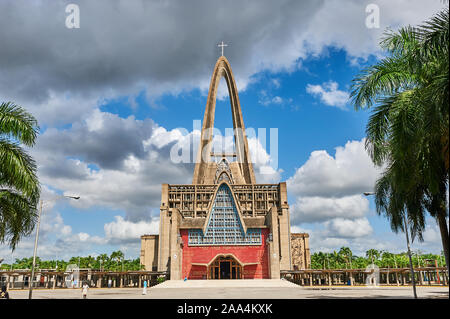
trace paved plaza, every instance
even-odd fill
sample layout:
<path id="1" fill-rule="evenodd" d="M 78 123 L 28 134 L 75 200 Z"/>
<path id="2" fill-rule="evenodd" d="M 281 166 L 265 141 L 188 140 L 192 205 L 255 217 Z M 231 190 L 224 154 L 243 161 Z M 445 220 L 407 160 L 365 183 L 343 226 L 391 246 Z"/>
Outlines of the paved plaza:
<path id="1" fill-rule="evenodd" d="M 381 286 L 377 288 L 340 286 L 328 287 L 302 287 L 284 280 L 194 280 L 182 281 L 178 280 L 168 281 L 148 289 L 146 295 L 142 295 L 142 288 L 93 288 L 89 290 L 88 299 L 318 299 L 322 298 L 339 299 L 370 298 L 383 299 L 400 298 L 412 298 L 412 287 Z M 81 289 L 35 289 L 33 293 L 33 299 L 81 299 Z M 433 286 L 418 286 L 417 291 L 419 298 L 449 298 L 449 287 Z M 28 290 L 10 290 L 10 297 L 16 299 L 28 299 Z"/>

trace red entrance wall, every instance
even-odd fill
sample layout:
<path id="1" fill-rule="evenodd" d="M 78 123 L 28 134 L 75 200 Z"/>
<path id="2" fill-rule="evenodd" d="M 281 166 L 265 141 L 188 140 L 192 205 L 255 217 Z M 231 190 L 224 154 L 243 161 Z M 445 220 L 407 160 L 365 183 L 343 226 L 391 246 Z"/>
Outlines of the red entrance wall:
<path id="1" fill-rule="evenodd" d="M 261 229 L 262 237 L 262 245 L 238 245 L 216 246 L 189 246 L 188 241 L 188 230 L 182 229 L 180 232 L 184 245 L 182 253 L 182 278 L 195 279 L 207 279 L 207 270 L 205 266 L 192 265 L 192 263 L 200 263 L 207 264 L 217 256 L 217 254 L 233 254 L 242 263 L 259 263 L 256 265 L 252 265 L 243 267 L 244 279 L 256 279 L 269 278 L 268 249 L 266 242 L 269 231 L 268 229 Z"/>

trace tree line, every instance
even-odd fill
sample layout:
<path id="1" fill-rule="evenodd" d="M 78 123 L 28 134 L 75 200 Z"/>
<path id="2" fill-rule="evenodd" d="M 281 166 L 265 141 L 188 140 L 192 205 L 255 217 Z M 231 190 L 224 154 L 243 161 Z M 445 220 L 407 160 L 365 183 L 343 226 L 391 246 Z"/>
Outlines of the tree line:
<path id="1" fill-rule="evenodd" d="M 367 250 L 364 256 L 358 256 L 353 254 L 349 247 L 343 247 L 338 251 L 334 251 L 330 253 L 321 252 L 317 252 L 311 255 L 311 269 L 365 269 L 369 264 L 374 264 L 381 268 L 404 268 L 409 266 L 409 260 L 407 252 L 397 253 L 392 253 L 387 251 L 372 249 Z M 433 267 L 437 264 L 438 267 L 445 267 L 445 260 L 443 253 L 440 255 L 429 253 L 424 254 L 420 252 L 412 254 L 413 267 Z"/>
<path id="2" fill-rule="evenodd" d="M 83 257 L 79 256 L 75 257 L 71 257 L 68 261 L 55 259 L 51 260 L 43 260 L 36 256 L 36 269 L 49 269 L 61 271 L 66 270 L 67 266 L 71 264 L 75 264 L 81 269 L 86 269 L 106 271 L 135 271 L 144 269 L 144 266 L 140 264 L 140 258 L 132 259 L 125 259 L 123 252 L 119 251 L 112 252 L 109 256 L 106 254 L 101 254 L 96 257 L 91 256 Z M 33 260 L 30 256 L 29 258 L 15 259 L 15 263 L 11 264 L 3 263 L 0 268 L 2 270 L 31 269 Z"/>

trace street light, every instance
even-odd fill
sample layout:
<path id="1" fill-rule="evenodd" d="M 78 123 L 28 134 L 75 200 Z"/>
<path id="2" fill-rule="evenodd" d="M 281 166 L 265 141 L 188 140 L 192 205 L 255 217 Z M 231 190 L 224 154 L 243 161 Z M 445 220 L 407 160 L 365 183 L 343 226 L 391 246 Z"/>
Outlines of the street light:
<path id="1" fill-rule="evenodd" d="M 39 233 L 40 221 L 43 208 L 43 200 L 40 200 L 40 206 L 36 230 L 36 234 L 34 248 L 33 259 L 31 277 L 29 289 L 29 299 L 32 299 L 32 292 L 34 276 L 36 258 L 37 248 Z M 77 200 L 81 197 L 77 196 L 71 196 L 61 195 L 61 197 L 73 199 Z"/>
<path id="2" fill-rule="evenodd" d="M 417 299 L 416 286 L 415 279 L 415 275 L 413 267 L 411 252 L 410 245 L 407 223 L 406 214 L 403 214 L 403 218 L 404 228 L 407 244 L 407 250 L 409 258 L 410 267 L 412 283 L 413 287 L 414 298 Z M 366 196 L 375 195 L 375 193 L 373 192 L 364 192 L 363 194 Z"/>

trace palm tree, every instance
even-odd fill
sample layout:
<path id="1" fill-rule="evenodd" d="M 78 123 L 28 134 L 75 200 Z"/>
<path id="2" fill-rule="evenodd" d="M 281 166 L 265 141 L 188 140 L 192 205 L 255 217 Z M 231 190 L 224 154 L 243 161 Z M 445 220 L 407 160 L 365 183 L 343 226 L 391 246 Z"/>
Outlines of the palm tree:
<path id="1" fill-rule="evenodd" d="M 325 263 L 326 265 L 327 258 L 326 254 L 325 254 L 321 252 L 320 251 L 317 255 L 318 259 L 317 257 L 319 264 L 320 262 L 321 267 L 318 268 L 326 269 Z"/>
<path id="2" fill-rule="evenodd" d="M 122 251 L 118 250 L 111 253 L 110 260 L 116 261 L 116 270 L 118 270 L 120 261 L 124 259 L 124 255 Z"/>
<path id="3" fill-rule="evenodd" d="M 339 253 L 346 261 L 346 265 L 349 265 L 351 270 L 352 268 L 352 252 L 350 248 L 348 247 L 341 247 Z"/>
<path id="4" fill-rule="evenodd" d="M 331 259 L 334 261 L 334 265 L 336 269 L 340 268 L 340 263 L 341 265 L 342 259 L 343 259 L 341 254 L 339 253 L 341 252 L 332 251 L 334 252 L 330 254 Z"/>
<path id="5" fill-rule="evenodd" d="M 97 259 L 99 263 L 99 270 L 101 270 L 105 268 L 105 265 L 106 263 L 109 259 L 107 254 L 100 254 L 97 258 Z"/>
<path id="6" fill-rule="evenodd" d="M 28 147 L 32 147 L 35 143 L 39 128 L 36 119 L 29 113 L 19 106 L 11 102 L 0 103 L 0 243 L 7 242 L 13 251 L 22 237 L 30 234 L 34 227 L 37 216 L 37 205 L 40 193 L 40 188 L 36 172 L 36 166 L 35 162 L 19 144 L 23 144 Z"/>
<path id="7" fill-rule="evenodd" d="M 390 220 L 393 231 L 410 229 L 413 241 L 416 236 L 421 240 L 425 224 L 426 210 L 438 221 L 447 265 L 449 260 L 449 235 L 446 220 L 448 213 L 448 205 L 446 197 L 449 175 L 449 12 L 447 8 L 419 27 L 410 26 L 386 33 L 381 45 L 387 52 L 388 56 L 376 64 L 364 70 L 353 82 L 351 94 L 356 110 L 374 107 L 366 129 L 366 147 L 375 165 L 386 168 L 381 178 L 377 181 L 375 189 L 375 200 L 378 214 L 384 214 Z M 403 218 L 408 218 L 408 226 L 404 226 Z"/>
<path id="8" fill-rule="evenodd" d="M 378 250 L 374 249 L 368 249 L 370 250 L 366 251 L 366 257 L 370 258 L 370 262 L 373 263 L 375 263 L 376 260 L 377 262 L 380 256 L 380 252 Z"/>

